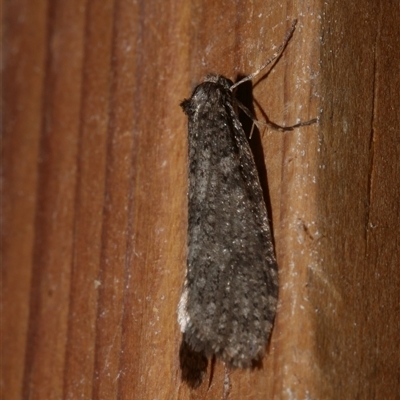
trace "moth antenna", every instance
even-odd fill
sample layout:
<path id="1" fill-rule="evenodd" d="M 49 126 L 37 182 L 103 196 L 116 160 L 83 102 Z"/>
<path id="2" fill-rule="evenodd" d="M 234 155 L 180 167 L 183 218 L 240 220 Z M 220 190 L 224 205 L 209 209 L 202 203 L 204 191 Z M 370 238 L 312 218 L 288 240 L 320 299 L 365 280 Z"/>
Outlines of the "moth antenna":
<path id="1" fill-rule="evenodd" d="M 295 19 L 292 24 L 291 28 L 290 29 L 287 33 L 285 37 L 284 41 L 275 53 L 260 67 L 254 72 L 251 74 L 245 77 L 238 82 L 234 83 L 230 88 L 231 91 L 238 86 L 243 83 L 247 81 L 251 80 L 256 76 L 266 67 L 280 55 L 283 51 L 287 45 L 296 27 L 297 21 L 297 19 Z"/>

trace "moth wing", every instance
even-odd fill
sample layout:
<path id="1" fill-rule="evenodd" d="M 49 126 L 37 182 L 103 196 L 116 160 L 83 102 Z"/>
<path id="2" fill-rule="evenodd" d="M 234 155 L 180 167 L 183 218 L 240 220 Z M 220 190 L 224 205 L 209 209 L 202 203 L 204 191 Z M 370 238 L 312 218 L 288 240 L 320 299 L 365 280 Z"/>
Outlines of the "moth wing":
<path id="1" fill-rule="evenodd" d="M 278 277 L 276 264 L 263 194 L 254 161 L 246 136 L 233 108 L 231 93 L 211 93 L 219 102 L 210 101 L 210 88 L 203 96 L 190 101 L 194 111 L 189 117 L 189 214 L 188 237 L 188 261 L 186 281 L 179 308 L 179 321 L 186 340 L 195 350 L 218 355 L 232 366 L 246 367 L 263 355 L 270 333 L 275 314 L 278 290 Z"/>

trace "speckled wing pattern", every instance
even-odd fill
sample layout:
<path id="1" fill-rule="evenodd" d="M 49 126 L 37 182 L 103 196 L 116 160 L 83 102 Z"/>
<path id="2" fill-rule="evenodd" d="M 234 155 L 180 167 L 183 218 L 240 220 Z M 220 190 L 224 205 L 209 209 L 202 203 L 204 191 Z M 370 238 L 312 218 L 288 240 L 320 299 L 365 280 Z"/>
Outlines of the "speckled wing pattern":
<path id="1" fill-rule="evenodd" d="M 230 89 L 232 82 L 223 76 L 208 75 L 204 82 L 196 87 L 190 99 L 184 101 L 181 105 L 189 120 L 189 139 L 188 252 L 186 277 L 178 309 L 178 319 L 184 339 L 191 348 L 208 356 L 215 354 L 232 367 L 248 367 L 262 358 L 274 322 L 278 293 L 278 274 L 264 198 L 254 161 L 247 139 L 234 108 L 235 99 Z"/>

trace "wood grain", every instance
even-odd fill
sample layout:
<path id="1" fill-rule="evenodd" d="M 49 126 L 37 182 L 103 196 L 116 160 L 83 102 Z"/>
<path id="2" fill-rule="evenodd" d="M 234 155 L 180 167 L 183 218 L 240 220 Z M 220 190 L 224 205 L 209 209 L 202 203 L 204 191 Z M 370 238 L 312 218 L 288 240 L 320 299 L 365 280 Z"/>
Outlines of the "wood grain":
<path id="1" fill-rule="evenodd" d="M 175 316 L 185 269 L 187 216 L 186 119 L 178 105 L 210 71 L 234 79 L 252 72 L 279 47 L 293 19 L 298 18 L 298 26 L 286 50 L 270 72 L 255 80 L 247 96 L 257 116 L 285 126 L 319 116 L 319 124 L 284 133 L 267 130 L 255 135 L 251 141 L 271 218 L 280 273 L 280 298 L 276 322 L 267 354 L 260 369 L 229 372 L 230 390 L 224 395 L 231 399 L 282 399 L 303 398 L 326 399 L 395 399 L 400 391 L 400 318 L 400 249 L 400 112 L 400 46 L 399 7 L 396 2 L 294 1 L 210 2 L 98 0 L 79 1 L 7 0 L 3 2 L 2 278 L 1 387 L 3 399 L 119 398 L 126 399 L 223 399 L 225 368 L 219 360 L 196 391 L 181 382 L 179 363 L 180 332 Z"/>

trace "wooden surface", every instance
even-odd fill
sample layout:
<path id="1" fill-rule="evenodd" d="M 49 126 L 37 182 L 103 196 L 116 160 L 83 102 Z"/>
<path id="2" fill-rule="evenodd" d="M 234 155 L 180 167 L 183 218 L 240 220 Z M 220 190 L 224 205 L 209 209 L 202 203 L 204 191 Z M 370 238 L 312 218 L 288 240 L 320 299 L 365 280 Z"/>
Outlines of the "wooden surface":
<path id="1" fill-rule="evenodd" d="M 219 361 L 196 391 L 181 382 L 178 353 L 181 338 L 175 314 L 185 270 L 187 213 L 186 120 L 178 105 L 207 73 L 216 72 L 233 79 L 254 71 L 280 44 L 293 19 L 298 18 L 298 26 L 283 56 L 265 79 L 255 79 L 253 93 L 256 115 L 284 126 L 319 116 L 319 124 L 284 133 L 267 130 L 251 140 L 270 212 L 280 272 L 280 301 L 272 338 L 261 370 L 231 371 L 229 399 L 395 399 L 400 391 L 400 251 L 400 71 L 400 9 L 397 2 L 297 1 L 210 2 L 98 0 L 81 1 L 5 0 L 3 4 L 3 69 L 2 320 L 1 387 L 3 399 L 80 399 L 217 399 L 223 397 L 225 369 Z"/>

